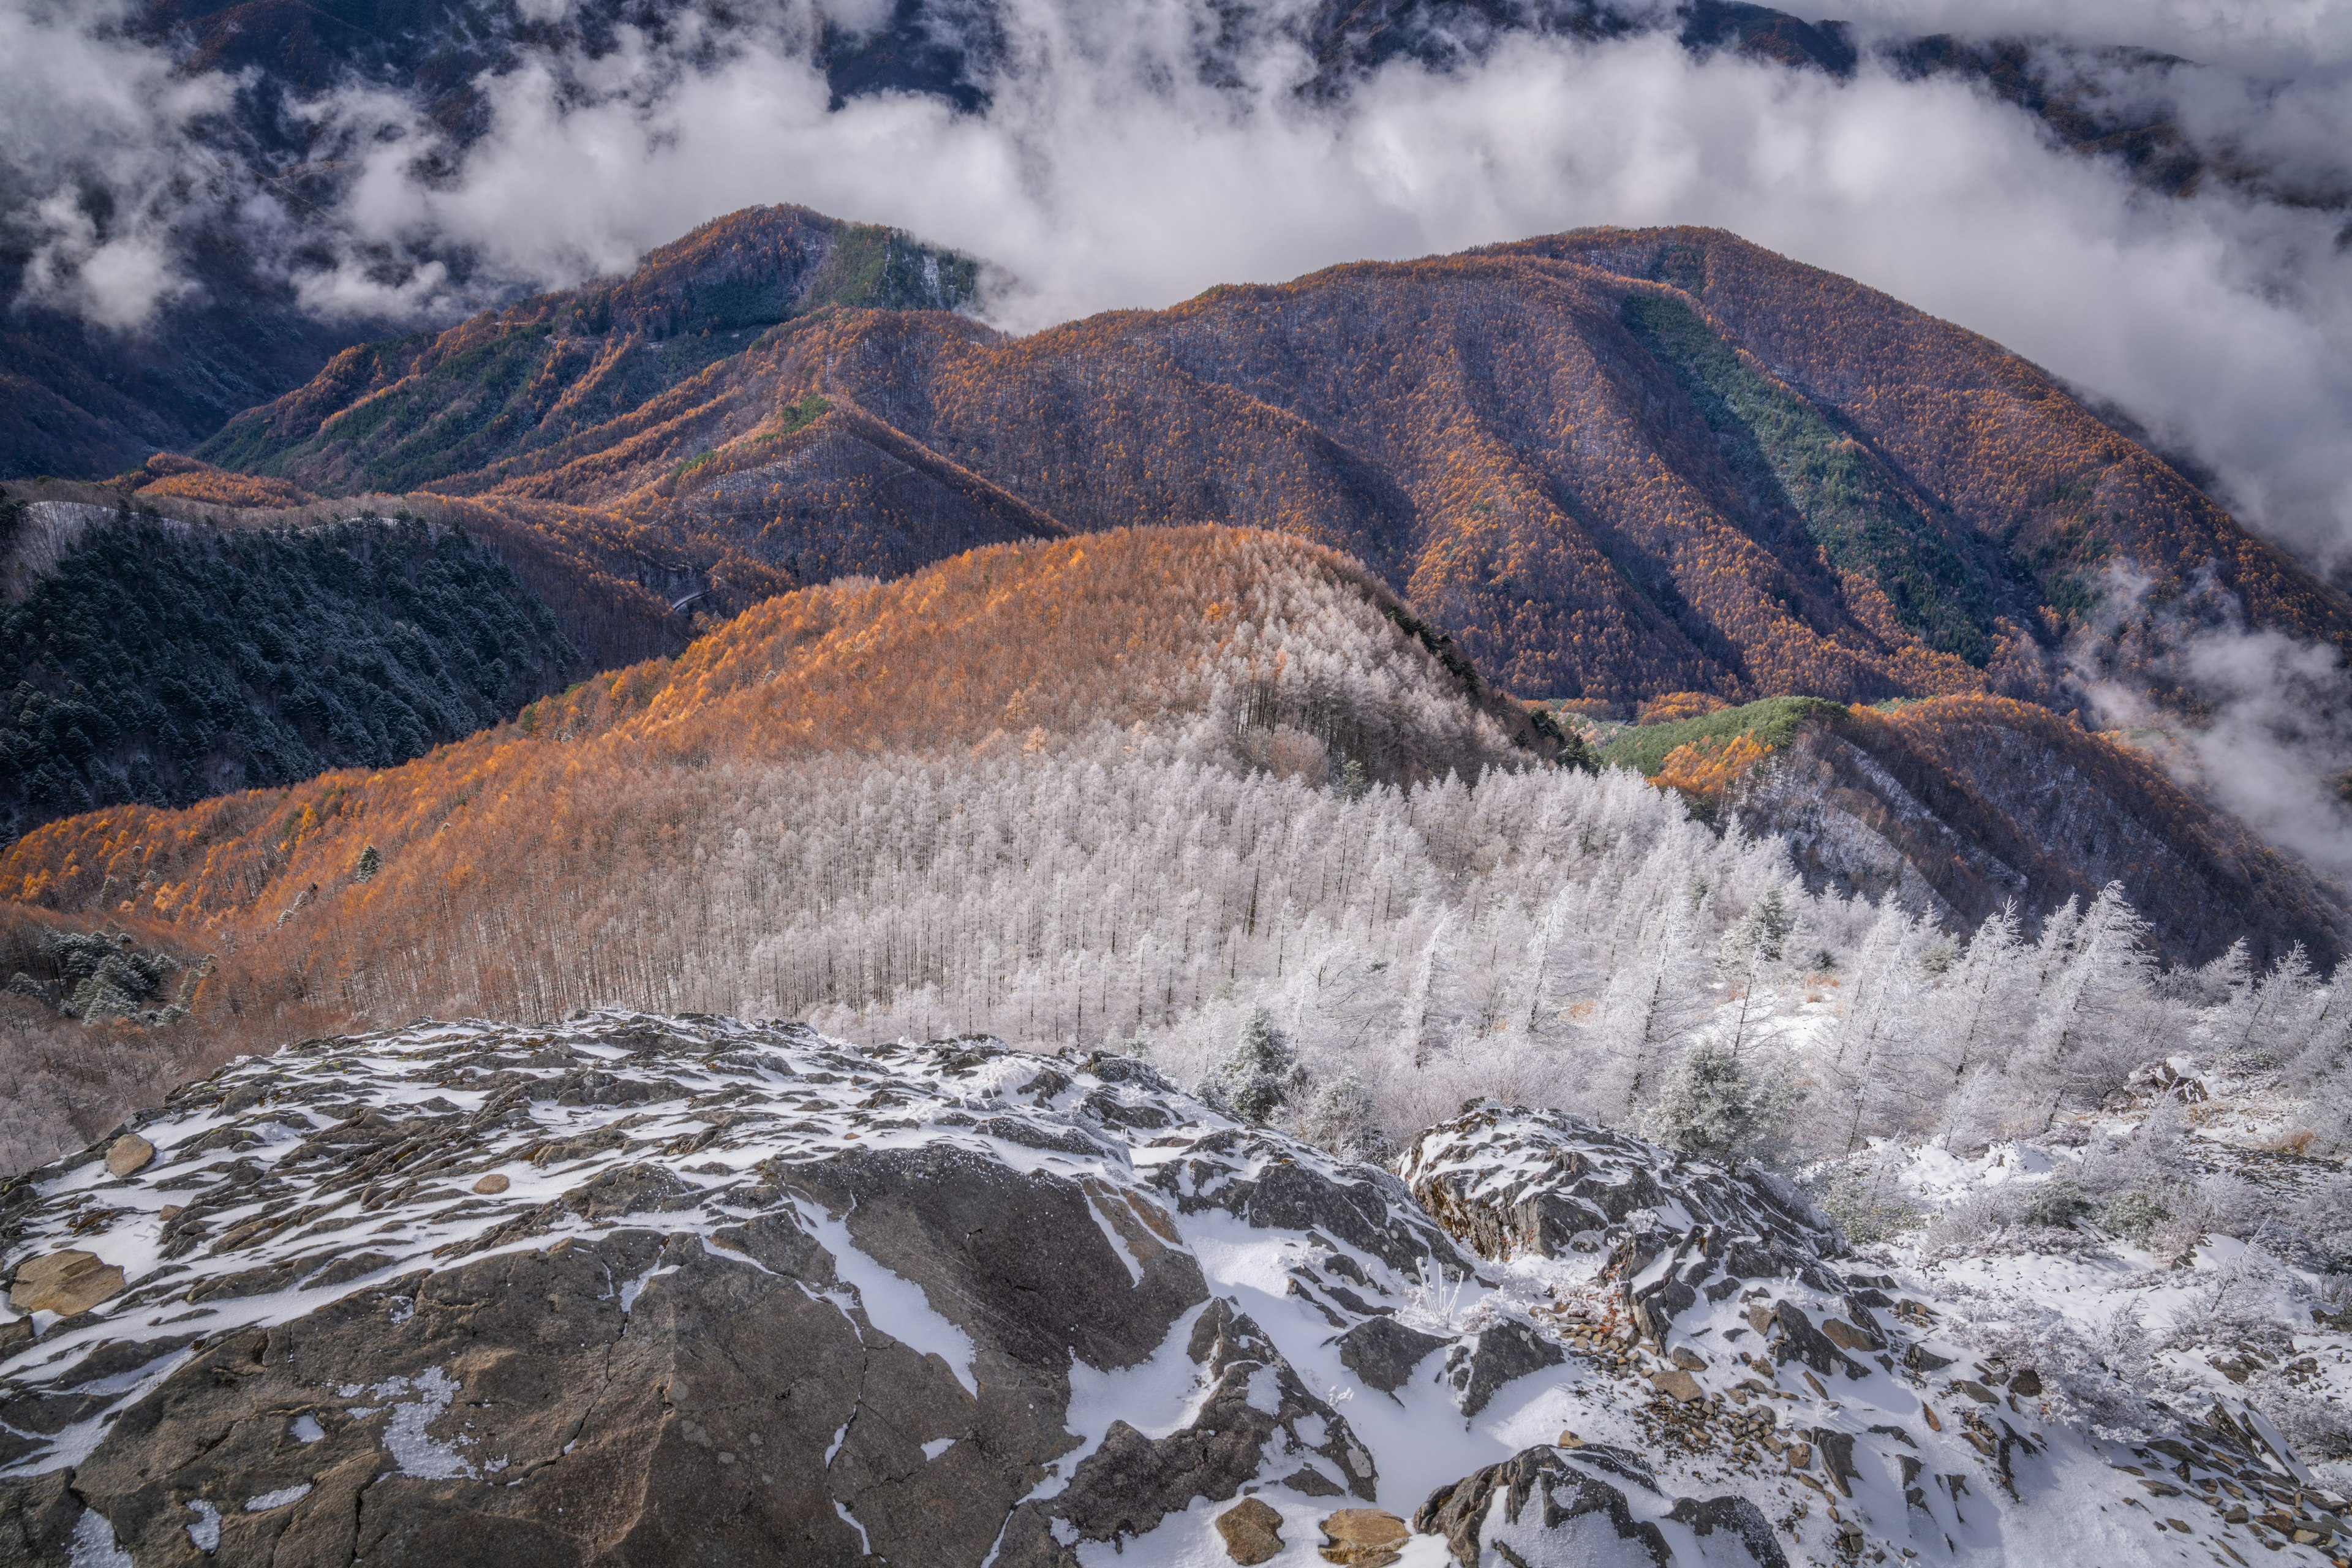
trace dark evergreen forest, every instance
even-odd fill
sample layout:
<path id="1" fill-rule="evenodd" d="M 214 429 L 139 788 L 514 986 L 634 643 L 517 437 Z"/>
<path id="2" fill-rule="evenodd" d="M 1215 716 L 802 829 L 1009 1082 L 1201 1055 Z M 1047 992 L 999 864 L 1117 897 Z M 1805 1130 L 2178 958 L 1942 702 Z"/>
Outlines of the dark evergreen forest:
<path id="1" fill-rule="evenodd" d="M 292 783 L 334 767 L 394 765 L 492 722 L 579 675 L 577 655 L 551 614 L 509 568 L 466 533 L 410 520 L 365 519 L 311 529 L 222 532 L 125 510 L 93 530 L 0 619 L 0 837 L 13 837 L 47 820 L 116 803 L 185 804 L 228 791 Z"/>

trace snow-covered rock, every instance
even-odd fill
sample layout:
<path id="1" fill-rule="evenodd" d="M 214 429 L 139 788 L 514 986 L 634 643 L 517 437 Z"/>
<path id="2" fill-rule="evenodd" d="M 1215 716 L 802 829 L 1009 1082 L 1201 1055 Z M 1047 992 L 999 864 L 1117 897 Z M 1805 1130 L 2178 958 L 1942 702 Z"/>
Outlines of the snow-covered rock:
<path id="1" fill-rule="evenodd" d="M 1786 1180 L 1749 1164 L 1732 1169 L 1591 1124 L 1565 1112 L 1482 1104 L 1419 1134 L 1400 1163 L 1401 1173 L 1416 1198 L 1439 1222 L 1486 1258 L 1607 1254 L 1610 1276 L 1622 1283 L 1633 1322 L 1650 1340 L 1662 1345 L 1674 1318 L 1700 1298 L 1722 1300 L 1748 1279 L 1794 1277 L 1826 1291 L 1836 1285 L 1817 1265 L 1844 1250 L 1837 1227 Z"/>
<path id="2" fill-rule="evenodd" d="M 1538 1303 L 1532 1316 L 1565 1336 L 1580 1360 L 1642 1372 L 1649 1397 L 1620 1394 L 1632 1428 L 1582 1425 L 1561 1447 L 1536 1447 L 1429 1500 L 1417 1522 L 1448 1536 L 1459 1562 L 1559 1561 L 1630 1563 L 1769 1561 L 1749 1541 L 1793 1541 L 1816 1561 L 2229 1563 L 2219 1548 L 2268 1547 L 2305 1563 L 2349 1557 L 2335 1497 L 2318 1487 L 2286 1439 L 2242 1402 L 2201 1396 L 2188 1412 L 2139 1405 L 2128 1430 L 2093 1431 L 2094 1383 L 2113 1375 L 2061 1352 L 2083 1340 L 2051 1340 L 2042 1361 L 1987 1344 L 1986 1293 L 1875 1247 L 1866 1264 L 1795 1186 L 1754 1166 L 1727 1169 L 1554 1113 L 1484 1104 L 1422 1133 L 1400 1168 L 1426 1208 Z M 2042 1258 L 2032 1269 L 2053 1303 L 2082 1288 L 2095 1271 Z M 2011 1149 L 1987 1157 L 1991 1175 L 2051 1179 L 2049 1155 Z M 1965 1189 L 1971 1173 L 1933 1150 L 1921 1162 Z M 1694 1502 L 1699 1477 L 1732 1485 L 1738 1497 Z"/>
<path id="3" fill-rule="evenodd" d="M 2290 1561 L 2315 1561 L 2336 1527 L 2284 1439 L 2241 1408 L 2117 1442 L 2067 1426 L 2045 1396 L 2063 1373 L 1982 1355 L 1950 1300 L 1857 1272 L 1825 1225 L 1772 1183 L 1550 1123 L 1584 1151 L 1580 1174 L 1533 1176 L 1535 1134 L 1498 1112 L 1417 1146 L 1416 1176 L 1524 1205 L 1545 1182 L 1593 1209 L 1555 1258 L 1530 1247 L 1486 1261 L 1456 1244 L 1398 1177 L 1219 1115 L 1130 1058 L 1048 1058 L 972 1039 L 858 1050 L 798 1027 L 604 1013 L 542 1030 L 465 1023 L 312 1042 L 192 1084 L 131 1129 L 154 1156 L 119 1173 L 100 1145 L 0 1190 L 0 1263 L 13 1280 L 68 1252 L 121 1278 L 102 1298 L 0 1319 L 0 1563 L 834 1563 L 1139 1565 L 1330 1560 L 1413 1568 L 1855 1561 L 2159 1563 L 2262 1530 Z M 1709 1268 L 1683 1307 L 1645 1289 L 1680 1260 Z"/>
<path id="4" fill-rule="evenodd" d="M 1061 1564 L 1223 1559 L 1214 1515 L 1249 1492 L 1310 1546 L 1339 1510 L 1372 1506 L 1409 1518 L 1433 1489 L 1510 1458 L 1578 1414 L 1562 1342 L 1509 1308 L 1394 1176 L 1218 1115 L 1129 1058 L 1058 1061 L 975 1040 L 856 1050 L 796 1027 L 600 1014 L 545 1030 L 464 1024 L 314 1042 L 224 1069 L 136 1122 L 154 1158 L 120 1173 L 96 1146 L 0 1194 L 0 1245 L 9 1273 L 68 1249 L 91 1255 L 125 1282 L 86 1310 L 16 1314 L 0 1329 L 0 1561 L 352 1563 L 681 1562 Z"/>

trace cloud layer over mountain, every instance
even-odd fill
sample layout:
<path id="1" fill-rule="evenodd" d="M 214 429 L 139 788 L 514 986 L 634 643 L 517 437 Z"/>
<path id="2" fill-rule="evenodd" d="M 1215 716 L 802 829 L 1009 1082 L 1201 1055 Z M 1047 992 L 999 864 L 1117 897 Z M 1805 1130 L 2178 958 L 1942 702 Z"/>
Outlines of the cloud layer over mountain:
<path id="1" fill-rule="evenodd" d="M 1162 305 L 1220 281 L 1278 279 L 1337 261 L 1402 257 L 1595 223 L 1716 223 L 1980 330 L 2119 405 L 2213 474 L 2247 521 L 2328 566 L 2352 540 L 2352 265 L 2341 245 L 2352 120 L 2352 21 L 2320 5 L 2110 5 L 2054 14 L 1999 0 L 1944 3 L 1927 21 L 1978 36 L 2063 26 L 2074 37 L 2042 47 L 2042 68 L 2108 109 L 2166 120 L 2242 182 L 2208 177 L 2188 196 L 2152 194 L 2120 162 L 2059 150 L 2042 122 L 1956 79 L 1907 79 L 1866 45 L 1922 14 L 1879 0 L 1861 7 L 1862 65 L 1850 81 L 1722 51 L 1696 56 L 1657 26 L 1601 42 L 1527 31 L 1488 38 L 1444 70 L 1393 59 L 1338 94 L 1300 91 L 1318 66 L 1298 45 L 1299 0 L 1272 0 L 1223 25 L 1192 0 L 1155 0 L 1113 12 L 1067 0 L 1011 0 L 989 13 L 989 47 L 966 53 L 989 100 L 977 113 L 906 92 L 839 100 L 812 57 L 818 37 L 885 26 L 879 0 L 782 6 L 748 25 L 685 13 L 657 38 L 626 24 L 599 35 L 612 48 L 528 50 L 520 69 L 482 77 L 470 144 L 457 144 L 399 84 L 351 84 L 282 111 L 334 174 L 326 201 L 295 200 L 215 133 L 240 80 L 173 72 L 166 52 L 130 42 L 118 18 L 13 0 L 0 13 L 0 108 L 17 150 L 7 176 L 11 225 L 30 254 L 23 291 L 126 329 L 190 286 L 180 263 L 194 221 L 225 222 L 291 268 L 319 311 L 442 317 L 491 291 L 610 272 L 715 213 L 779 199 L 902 226 L 998 263 L 993 319 L 1020 330 L 1110 307 Z M 2221 62 L 2208 68 L 2126 67 L 2101 47 L 2127 40 Z M 565 0 L 532 0 L 520 20 L 561 21 Z"/>

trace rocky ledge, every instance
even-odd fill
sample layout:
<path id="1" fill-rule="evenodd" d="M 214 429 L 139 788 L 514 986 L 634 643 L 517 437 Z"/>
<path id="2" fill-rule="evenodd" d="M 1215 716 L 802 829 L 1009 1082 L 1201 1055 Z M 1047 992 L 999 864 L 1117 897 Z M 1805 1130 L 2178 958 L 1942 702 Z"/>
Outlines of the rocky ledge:
<path id="1" fill-rule="evenodd" d="M 1419 1139 L 1398 1177 L 1218 1114 L 1130 1058 L 1049 1058 L 976 1039 L 859 1049 L 799 1029 L 709 1018 L 593 1015 L 547 1029 L 454 1024 L 314 1042 L 228 1068 L 86 1152 L 0 1189 L 0 1563 L 143 1564 L 1102 1564 L 1610 1565 L 2175 1561 L 2192 1537 L 2236 1527 L 2296 1560 L 2333 1553 L 2340 1518 L 2278 1435 L 2249 1412 L 2218 1409 L 2133 1447 L 2069 1428 L 2040 1369 L 1975 1360 L 1949 1334 L 1955 1311 L 1855 1270 L 1832 1226 L 1767 1173 L 1714 1167 L 1546 1113 L 1479 1106 Z"/>
<path id="2" fill-rule="evenodd" d="M 459 1024 L 314 1042 L 226 1068 L 87 1152 L 10 1184 L 0 1201 L 11 1307 L 0 1342 L 0 1562 L 21 1563 L 1045 1564 L 1307 1554 L 1357 1564 L 1491 1561 L 1458 1500 L 1411 1530 L 1431 1499 L 1517 1493 L 1599 1375 L 1429 1217 L 1397 1177 L 1218 1115 L 1129 1058 L 1055 1060 L 972 1040 L 861 1050 L 792 1027 L 602 1014 L 547 1030 Z M 1749 1504 L 1675 1499 L 1633 1460 L 1608 1471 L 1589 1456 L 1559 1461 L 1610 1496 L 1557 1528 L 1594 1529 L 1643 1564 Z M 1511 1541 L 1549 1529 L 1545 1506 L 1512 1511 Z M 1734 1562 L 1780 1562 L 1767 1530 Z"/>

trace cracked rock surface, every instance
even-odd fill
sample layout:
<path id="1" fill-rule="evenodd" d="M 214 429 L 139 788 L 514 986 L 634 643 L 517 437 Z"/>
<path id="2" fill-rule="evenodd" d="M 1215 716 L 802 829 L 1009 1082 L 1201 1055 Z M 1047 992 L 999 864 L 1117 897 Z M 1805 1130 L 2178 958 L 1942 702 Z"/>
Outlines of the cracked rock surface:
<path id="1" fill-rule="evenodd" d="M 799 1028 L 602 1014 L 543 1030 L 456 1024 L 310 1043 L 192 1084 L 133 1129 L 155 1153 L 129 1172 L 94 1148 L 0 1192 L 0 1245 L 12 1279 L 74 1250 L 127 1282 L 88 1310 L 17 1312 L 0 1330 L 0 1561 L 318 1563 L 1067 1563 L 1251 1494 L 1297 1513 L 1381 1498 L 1380 1467 L 1345 1414 L 1343 1336 L 1387 1331 L 1383 1378 L 1421 1371 L 1433 1401 L 1445 1347 L 1483 1397 L 1546 1363 L 1533 1339 L 1420 1332 L 1394 1321 L 1415 1281 L 1471 1278 L 1471 1261 L 1390 1176 L 1220 1117 L 1127 1058 L 1068 1063 L 974 1040 L 857 1050 Z"/>

